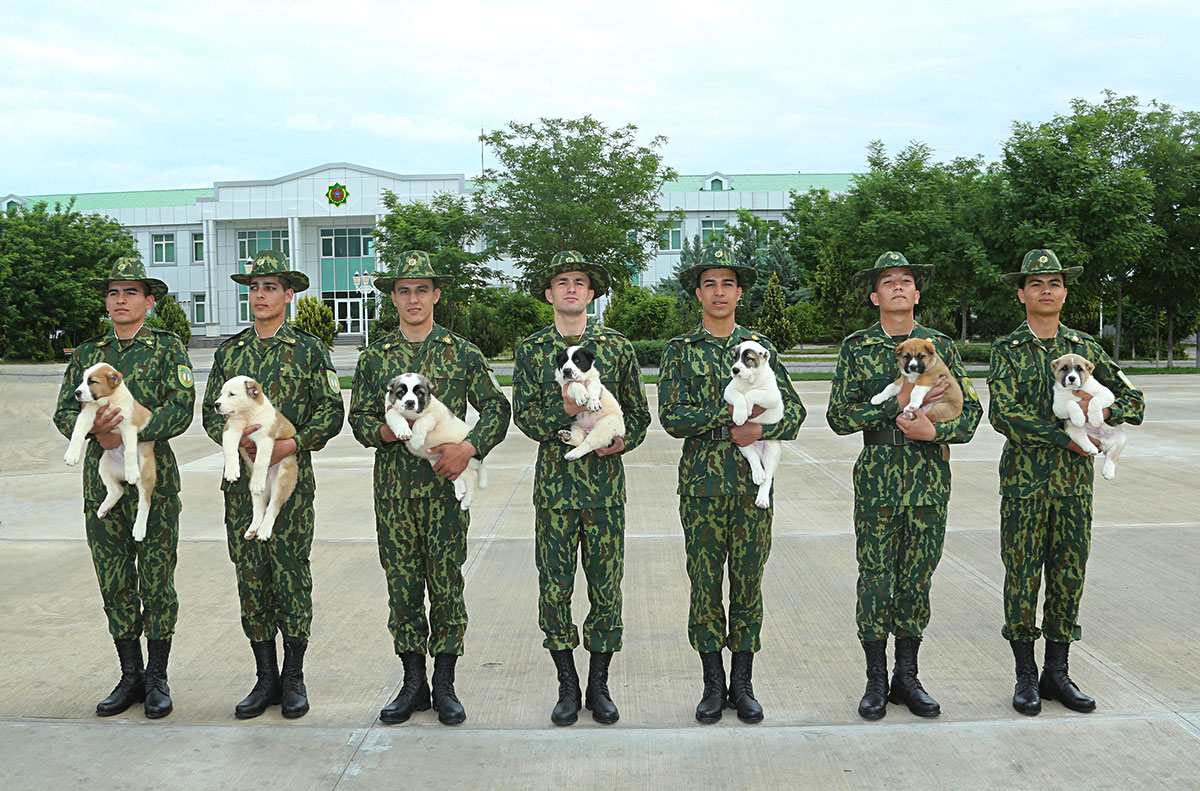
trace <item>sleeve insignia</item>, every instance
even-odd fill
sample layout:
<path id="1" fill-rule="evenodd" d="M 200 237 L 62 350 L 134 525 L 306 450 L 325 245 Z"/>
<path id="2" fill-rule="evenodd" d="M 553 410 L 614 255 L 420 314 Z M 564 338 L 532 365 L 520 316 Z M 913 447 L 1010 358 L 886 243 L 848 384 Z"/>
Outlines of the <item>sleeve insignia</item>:
<path id="1" fill-rule="evenodd" d="M 969 377 L 964 377 L 963 380 L 964 389 L 969 395 L 969 396 L 975 400 L 979 400 L 978 394 Z"/>
<path id="2" fill-rule="evenodd" d="M 327 380 L 333 393 L 340 393 L 340 383 L 336 372 L 332 370 L 327 370 Z"/>
<path id="3" fill-rule="evenodd" d="M 194 380 L 192 371 L 190 367 L 181 364 L 177 366 L 177 377 L 180 384 L 186 388 L 191 388 L 194 384 Z"/>

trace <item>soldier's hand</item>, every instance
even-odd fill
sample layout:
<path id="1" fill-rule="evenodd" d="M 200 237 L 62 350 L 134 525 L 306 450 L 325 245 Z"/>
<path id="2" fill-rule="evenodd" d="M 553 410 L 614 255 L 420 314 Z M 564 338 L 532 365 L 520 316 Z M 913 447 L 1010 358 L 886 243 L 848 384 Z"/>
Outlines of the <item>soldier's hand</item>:
<path id="1" fill-rule="evenodd" d="M 118 409 L 109 405 L 103 405 L 98 409 L 94 418 L 93 425 L 89 430 L 89 433 L 99 435 L 115 431 L 116 427 L 122 422 L 123 418 L 121 417 Z M 104 441 L 101 441 L 102 446 L 111 449 L 110 447 L 104 445 Z"/>
<path id="2" fill-rule="evenodd" d="M 468 440 L 458 443 L 445 443 L 427 449 L 426 453 L 430 455 L 440 454 L 440 459 L 432 466 L 435 473 L 452 481 L 456 480 L 466 468 L 468 463 L 476 454 L 476 448 Z"/>
<path id="3" fill-rule="evenodd" d="M 740 426 L 733 425 L 729 427 L 730 438 L 734 443 L 740 446 L 746 446 L 762 438 L 762 424 L 747 421 L 746 423 Z"/>
<path id="4" fill-rule="evenodd" d="M 252 462 L 255 459 L 257 446 L 253 441 L 249 439 L 249 436 L 261 428 L 261 424 L 253 424 L 245 428 L 239 444 L 241 448 L 246 449 Z"/>
<path id="5" fill-rule="evenodd" d="M 121 446 L 123 442 L 121 435 L 116 432 L 104 432 L 95 435 L 97 441 L 104 450 L 113 450 Z"/>
<path id="6" fill-rule="evenodd" d="M 748 421 L 760 415 L 766 411 L 764 407 L 756 404 L 753 407 L 747 419 Z M 727 405 L 727 410 L 732 418 L 733 407 L 732 405 Z"/>
<path id="7" fill-rule="evenodd" d="M 273 466 L 286 457 L 295 453 L 297 449 L 297 444 L 293 438 L 287 438 L 283 439 L 277 439 L 274 444 L 269 466 Z"/>
<path id="8" fill-rule="evenodd" d="M 902 412 L 896 419 L 897 428 L 911 440 L 928 441 L 934 440 L 936 436 L 936 428 L 925 413 L 918 409 L 910 413 Z M 912 419 L 908 419 L 911 414 Z"/>
<path id="9" fill-rule="evenodd" d="M 594 451 L 595 455 L 602 457 L 605 456 L 622 452 L 625 448 L 623 437 L 617 435 L 609 446 L 603 448 L 599 448 Z"/>
<path id="10" fill-rule="evenodd" d="M 1085 416 L 1089 415 L 1089 404 L 1093 396 L 1078 389 L 1075 394 L 1081 399 L 1079 405 Z M 1111 416 L 1111 408 L 1106 407 L 1103 411 L 1103 416 L 1105 421 L 1109 420 Z"/>
<path id="11" fill-rule="evenodd" d="M 1095 454 L 1086 452 L 1078 445 L 1073 440 L 1067 447 L 1067 449 L 1079 455 L 1090 458 Z M 1100 445 L 1098 441 L 1090 437 L 1089 436 L 1089 441 L 1099 449 Z"/>
<path id="12" fill-rule="evenodd" d="M 922 403 L 924 405 L 931 404 L 943 395 L 949 387 L 949 383 L 945 375 L 940 375 L 936 381 L 934 386 L 928 391 Z M 912 391 L 916 385 L 915 381 L 911 383 L 905 380 L 897 397 L 897 402 L 902 410 L 907 407 L 911 399 L 911 395 Z"/>
<path id="13" fill-rule="evenodd" d="M 380 437 L 384 443 L 393 443 L 399 441 L 398 438 L 385 422 L 380 429 Z"/>

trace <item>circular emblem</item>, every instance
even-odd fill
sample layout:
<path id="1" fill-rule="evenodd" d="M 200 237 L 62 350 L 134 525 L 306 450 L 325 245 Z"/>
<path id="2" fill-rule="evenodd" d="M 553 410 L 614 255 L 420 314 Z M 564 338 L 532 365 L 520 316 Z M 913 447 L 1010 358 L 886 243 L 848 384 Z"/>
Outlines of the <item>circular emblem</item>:
<path id="1" fill-rule="evenodd" d="M 899 258 L 898 254 L 894 253 L 893 252 L 890 256 L 891 260 L 898 260 Z"/>
<path id="2" fill-rule="evenodd" d="M 412 256 L 407 260 L 407 264 L 412 265 L 417 265 L 418 263 L 418 259 L 416 256 Z"/>
<path id="3" fill-rule="evenodd" d="M 1049 260 L 1047 256 L 1043 255 L 1038 259 L 1039 264 L 1040 263 L 1048 263 Z"/>
<path id="4" fill-rule="evenodd" d="M 714 257 L 718 259 L 723 259 L 724 255 L 724 254 L 723 250 L 718 250 L 714 252 Z"/>
<path id="5" fill-rule="evenodd" d="M 189 388 L 193 386 L 194 382 L 192 371 L 189 367 L 181 364 L 177 368 L 177 373 L 178 379 L 181 385 Z"/>
<path id="6" fill-rule="evenodd" d="M 345 185 L 339 183 L 335 183 L 327 189 L 326 194 L 329 205 L 340 206 L 347 202 L 348 198 L 348 190 Z"/>
<path id="7" fill-rule="evenodd" d="M 331 371 L 327 371 L 327 380 L 332 391 L 336 393 L 340 392 L 340 383 L 337 375 L 335 371 L 329 370 Z"/>

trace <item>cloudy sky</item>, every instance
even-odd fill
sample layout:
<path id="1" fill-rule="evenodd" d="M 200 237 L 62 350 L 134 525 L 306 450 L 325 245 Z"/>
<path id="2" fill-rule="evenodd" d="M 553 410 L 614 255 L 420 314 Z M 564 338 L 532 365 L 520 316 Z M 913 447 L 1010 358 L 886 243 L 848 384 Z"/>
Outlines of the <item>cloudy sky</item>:
<path id="1" fill-rule="evenodd" d="M 937 160 L 979 154 L 995 159 L 1015 120 L 1040 121 L 1068 111 L 1071 98 L 1099 99 L 1104 88 L 1200 110 L 1200 4 L 1193 2 L 875 2 L 630 2 L 582 3 L 328 0 L 261 4 L 249 0 L 104 4 L 59 0 L 53 3 L 4 3 L 0 42 L 0 195 L 210 186 L 213 181 L 275 177 L 328 162 L 345 161 L 401 173 L 479 173 L 479 126 L 492 130 L 510 121 L 591 114 L 611 126 L 635 123 L 645 137 L 665 135 L 667 162 L 681 172 L 840 172 L 862 170 L 867 141 L 880 138 L 892 152 L 914 139 L 933 146 Z"/>

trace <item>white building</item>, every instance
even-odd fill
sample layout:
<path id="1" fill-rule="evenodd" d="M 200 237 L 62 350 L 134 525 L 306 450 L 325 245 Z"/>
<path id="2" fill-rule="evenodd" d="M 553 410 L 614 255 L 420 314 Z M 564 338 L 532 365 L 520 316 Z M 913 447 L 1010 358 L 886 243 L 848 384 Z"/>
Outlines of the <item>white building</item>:
<path id="1" fill-rule="evenodd" d="M 437 192 L 468 193 L 473 187 L 463 174 L 404 175 L 346 163 L 335 163 L 261 181 L 217 182 L 210 188 L 53 195 L 8 195 L 0 200 L 0 206 L 66 203 L 75 196 L 75 211 L 107 215 L 130 230 L 151 274 L 166 283 L 193 323 L 193 336 L 226 337 L 250 324 L 247 289 L 229 280 L 261 249 L 279 249 L 290 256 L 293 268 L 310 275 L 309 295 L 318 296 L 332 308 L 346 335 L 361 335 L 364 300 L 354 283 L 354 274 L 376 270 L 372 232 L 385 210 L 380 199 L 384 189 L 409 200 L 429 201 Z M 664 213 L 679 208 L 686 217 L 664 236 L 660 250 L 640 279 L 649 286 L 672 274 L 684 239 L 700 234 L 704 239 L 735 221 L 740 208 L 766 219 L 781 219 L 791 192 L 823 187 L 837 193 L 848 188 L 853 174 L 715 174 L 681 177 L 665 185 L 659 201 Z M 496 267 L 513 274 L 512 263 L 502 259 Z"/>

